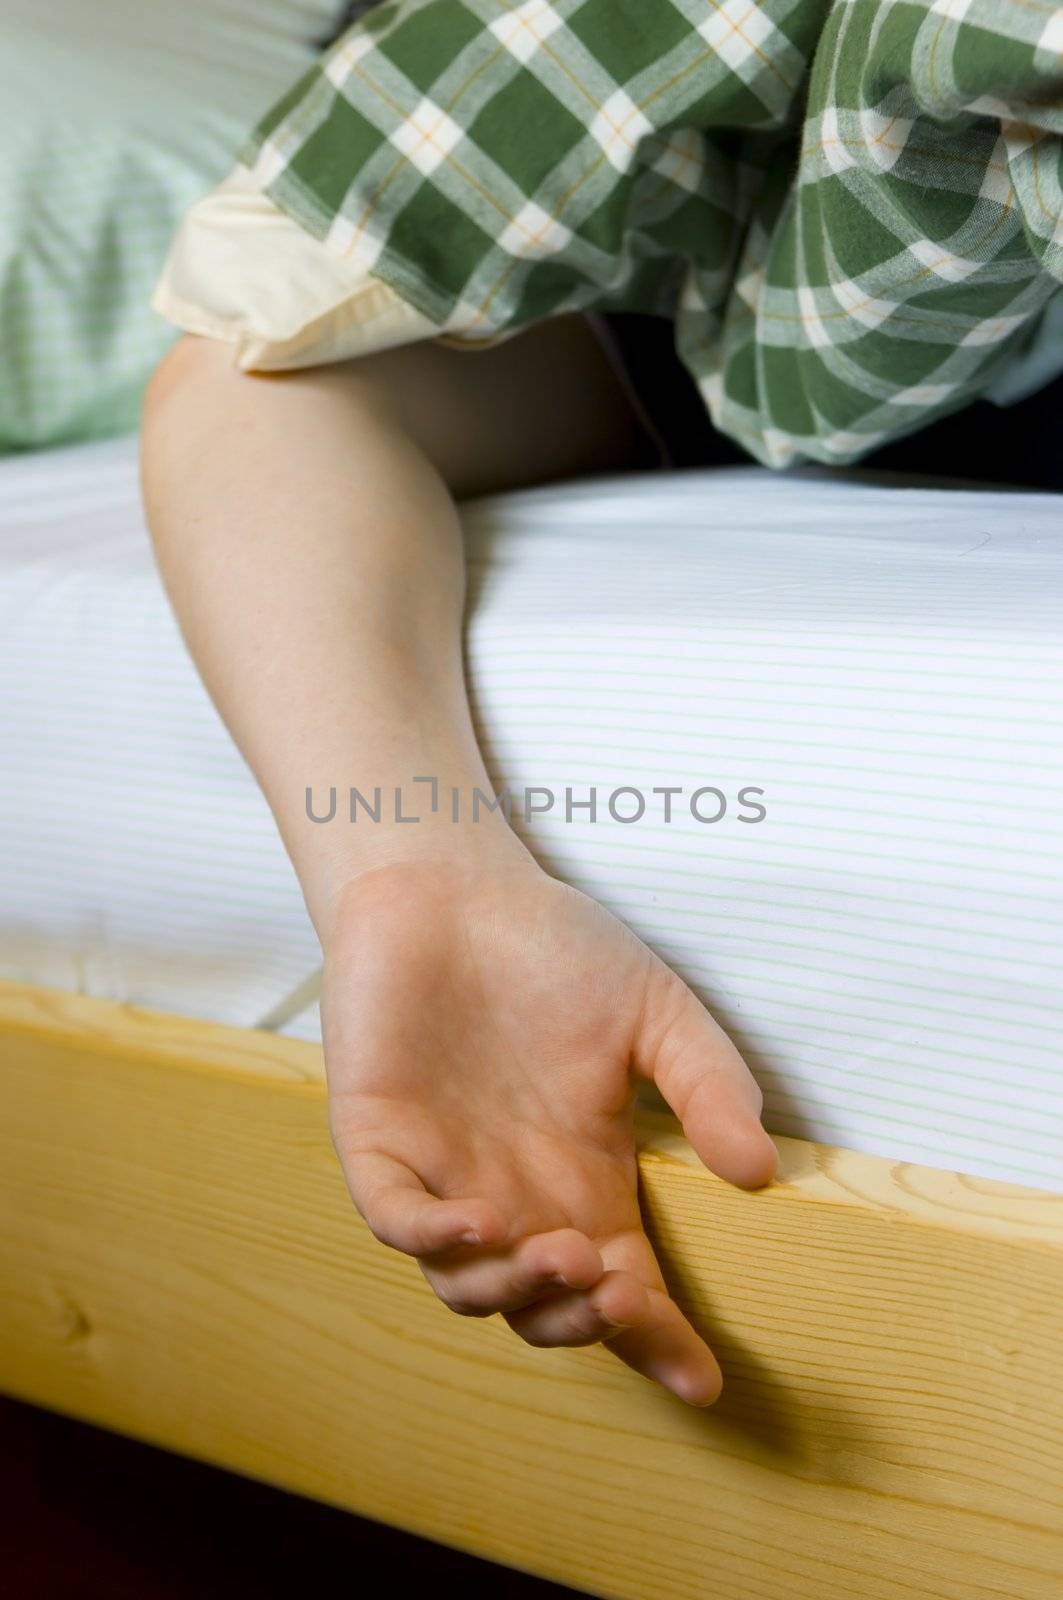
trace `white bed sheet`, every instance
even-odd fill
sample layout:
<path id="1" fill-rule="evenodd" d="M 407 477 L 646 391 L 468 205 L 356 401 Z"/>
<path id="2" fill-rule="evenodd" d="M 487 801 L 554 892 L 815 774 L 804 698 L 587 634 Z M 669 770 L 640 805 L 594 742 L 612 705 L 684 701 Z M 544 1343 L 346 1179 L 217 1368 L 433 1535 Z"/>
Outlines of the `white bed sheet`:
<path id="1" fill-rule="evenodd" d="M 744 1048 L 763 1086 L 773 1129 L 973 1173 L 1063 1189 L 1063 810 L 1063 501 L 1051 497 L 895 487 L 814 474 L 773 476 L 753 468 L 551 489 L 482 502 L 466 514 L 472 581 L 469 656 L 476 714 L 493 779 L 515 792 L 546 785 L 560 797 L 552 814 L 517 824 L 544 863 L 619 913 L 696 987 Z M 317 1037 L 311 982 L 319 952 L 269 813 L 194 675 L 155 575 L 139 507 L 132 440 L 0 463 L 0 975 L 252 1026 L 295 1011 L 284 1031 Z M 647 794 L 647 816 L 627 826 L 608 816 L 607 795 L 622 784 Z M 704 784 L 732 799 L 718 824 L 695 822 L 685 799 Z M 764 789 L 765 820 L 742 824 L 733 798 L 744 785 Z M 565 786 L 581 798 L 597 786 L 599 819 L 563 820 Z M 655 786 L 684 788 L 668 824 Z"/>

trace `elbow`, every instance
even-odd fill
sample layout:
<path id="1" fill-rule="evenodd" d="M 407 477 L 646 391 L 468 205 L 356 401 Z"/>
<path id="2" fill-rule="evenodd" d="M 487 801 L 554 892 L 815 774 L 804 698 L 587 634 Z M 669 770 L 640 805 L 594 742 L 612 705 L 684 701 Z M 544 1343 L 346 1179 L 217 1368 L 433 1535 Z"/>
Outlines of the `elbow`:
<path id="1" fill-rule="evenodd" d="M 230 347 L 217 340 L 186 334 L 173 345 L 154 370 L 145 389 L 142 406 L 141 427 L 145 436 L 155 431 L 165 416 L 183 400 L 195 405 L 205 392 L 234 375 Z"/>

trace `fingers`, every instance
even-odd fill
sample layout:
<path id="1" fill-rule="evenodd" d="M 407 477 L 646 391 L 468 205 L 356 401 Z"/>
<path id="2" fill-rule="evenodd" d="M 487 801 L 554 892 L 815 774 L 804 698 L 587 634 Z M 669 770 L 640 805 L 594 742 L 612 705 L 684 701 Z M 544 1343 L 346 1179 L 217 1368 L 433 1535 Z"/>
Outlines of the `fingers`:
<path id="1" fill-rule="evenodd" d="M 580 1230 L 568 1228 L 532 1235 L 508 1244 L 506 1219 L 488 1202 L 475 1198 L 441 1199 L 428 1192 L 419 1177 L 403 1163 L 378 1151 L 346 1156 L 345 1168 L 352 1197 L 377 1239 L 418 1259 L 426 1277 L 442 1301 L 459 1314 L 485 1317 L 500 1311 L 517 1335 L 535 1347 L 580 1346 L 602 1341 L 632 1368 L 692 1405 L 709 1405 L 720 1393 L 721 1375 L 713 1355 L 667 1293 L 648 1239 L 639 1227 L 613 1237 L 601 1251 Z"/>
<path id="2" fill-rule="evenodd" d="M 645 1313 L 609 1341 L 610 1350 L 643 1376 L 662 1385 L 685 1402 L 703 1407 L 716 1401 L 723 1385 L 720 1369 L 710 1350 L 669 1294 L 651 1243 L 643 1228 L 634 1228 L 616 1236 L 602 1249 L 608 1267 L 628 1274 L 643 1286 L 647 1296 Z"/>
<path id="3" fill-rule="evenodd" d="M 779 1161 L 775 1147 L 761 1123 L 762 1094 L 734 1044 L 682 981 L 662 966 L 651 982 L 635 1052 L 636 1068 L 656 1085 L 682 1123 L 684 1133 L 705 1165 L 719 1176 L 742 1187 L 755 1188 L 772 1181 Z"/>
<path id="4" fill-rule="evenodd" d="M 375 1236 L 383 1243 L 418 1258 L 427 1279 L 442 1301 L 460 1314 L 482 1316 L 515 1310 L 556 1291 L 588 1289 L 600 1279 L 604 1270 L 601 1254 L 586 1236 L 575 1229 L 562 1229 L 527 1237 L 504 1249 L 507 1227 L 499 1213 L 486 1202 L 476 1199 L 440 1199 L 430 1194 L 415 1173 L 395 1159 L 376 1151 L 347 1158 L 346 1177 L 354 1202 Z"/>
<path id="5" fill-rule="evenodd" d="M 723 1381 L 716 1359 L 672 1300 L 662 1291 L 646 1287 L 627 1271 L 608 1271 L 590 1292 L 561 1294 L 505 1317 L 512 1330 L 534 1347 L 579 1346 L 608 1341 L 608 1348 L 628 1365 L 691 1405 L 711 1405 L 719 1396 Z"/>
<path id="6" fill-rule="evenodd" d="M 480 1199 L 441 1199 L 429 1193 L 415 1173 L 394 1158 L 375 1152 L 349 1156 L 344 1163 L 348 1186 L 355 1204 L 376 1237 L 385 1244 L 419 1258 L 462 1246 L 492 1245 L 505 1239 L 506 1225 L 495 1207 Z"/>
<path id="7" fill-rule="evenodd" d="M 649 1240 L 641 1228 L 634 1228 L 612 1238 L 602 1247 L 607 1271 L 589 1291 L 555 1295 L 506 1317 L 510 1327 L 529 1343 L 537 1347 L 574 1346 L 604 1341 L 611 1352 L 651 1381 L 657 1382 L 687 1403 L 704 1406 L 717 1400 L 723 1383 L 715 1357 L 669 1295 Z"/>
<path id="8" fill-rule="evenodd" d="M 648 1290 L 648 1313 L 632 1327 L 610 1340 L 610 1349 L 636 1371 L 666 1388 L 686 1403 L 698 1406 L 710 1405 L 718 1398 L 722 1387 L 722 1375 L 714 1356 L 675 1303 L 662 1291 Z"/>
<path id="9" fill-rule="evenodd" d="M 530 1345 L 540 1348 L 564 1346 L 579 1347 L 608 1339 L 645 1318 L 649 1308 L 649 1297 L 645 1288 L 627 1272 L 606 1272 L 589 1292 L 573 1292 L 557 1294 L 505 1317 L 509 1326 Z"/>
<path id="10" fill-rule="evenodd" d="M 572 1228 L 526 1237 L 508 1251 L 476 1251 L 441 1261 L 421 1260 L 422 1270 L 438 1296 L 452 1309 L 464 1315 L 487 1316 L 497 1312 L 511 1312 L 561 1290 L 585 1291 L 600 1280 L 605 1269 L 599 1252 L 587 1237 Z"/>

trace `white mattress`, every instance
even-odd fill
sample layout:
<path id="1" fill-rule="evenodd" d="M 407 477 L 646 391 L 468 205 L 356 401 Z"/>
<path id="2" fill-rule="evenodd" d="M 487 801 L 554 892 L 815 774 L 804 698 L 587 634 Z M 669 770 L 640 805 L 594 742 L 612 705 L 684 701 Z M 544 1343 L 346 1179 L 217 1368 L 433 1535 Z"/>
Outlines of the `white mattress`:
<path id="1" fill-rule="evenodd" d="M 877 486 L 818 474 L 772 476 L 755 468 L 636 481 L 604 481 L 481 502 L 466 514 L 473 582 L 468 648 L 476 711 L 493 778 L 519 793 L 526 785 L 599 792 L 599 820 L 555 814 L 518 824 L 543 862 L 617 911 L 695 986 L 743 1046 L 763 1085 L 771 1128 L 884 1154 L 1063 1190 L 1063 813 L 1058 802 L 1063 755 L 1063 501 L 1047 497 Z M 138 504 L 134 444 L 124 441 L 0 463 L 0 838 L 0 975 L 250 1025 L 295 1012 L 285 1031 L 315 1037 L 316 1009 L 291 1002 L 318 966 L 316 944 L 267 810 L 194 676 L 155 576 Z M 719 824 L 697 823 L 682 798 L 667 825 L 654 786 L 719 787 L 733 803 Z M 605 801 L 619 785 L 641 787 L 650 803 L 640 823 L 613 822 Z M 764 789 L 765 821 L 740 823 L 733 798 L 744 785 Z"/>

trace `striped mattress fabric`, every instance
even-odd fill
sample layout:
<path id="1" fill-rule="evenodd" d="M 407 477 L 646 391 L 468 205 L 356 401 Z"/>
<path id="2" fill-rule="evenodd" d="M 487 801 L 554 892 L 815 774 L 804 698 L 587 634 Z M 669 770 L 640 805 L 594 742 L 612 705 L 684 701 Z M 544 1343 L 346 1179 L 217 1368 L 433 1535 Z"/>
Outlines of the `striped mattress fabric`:
<path id="1" fill-rule="evenodd" d="M 481 501 L 465 510 L 471 577 L 468 653 L 474 709 L 493 780 L 512 797 L 514 823 L 546 866 L 615 910 L 695 987 L 742 1046 L 761 1081 L 773 1130 L 959 1170 L 1063 1191 L 1063 820 L 1057 800 L 1063 761 L 1063 502 L 1052 497 L 876 483 L 860 476 L 747 469 L 595 481 Z M 0 975 L 316 1038 L 316 944 L 267 809 L 197 681 L 155 576 L 138 501 L 132 440 L 10 460 L 0 465 L 0 817 L 6 866 L 0 881 Z"/>

